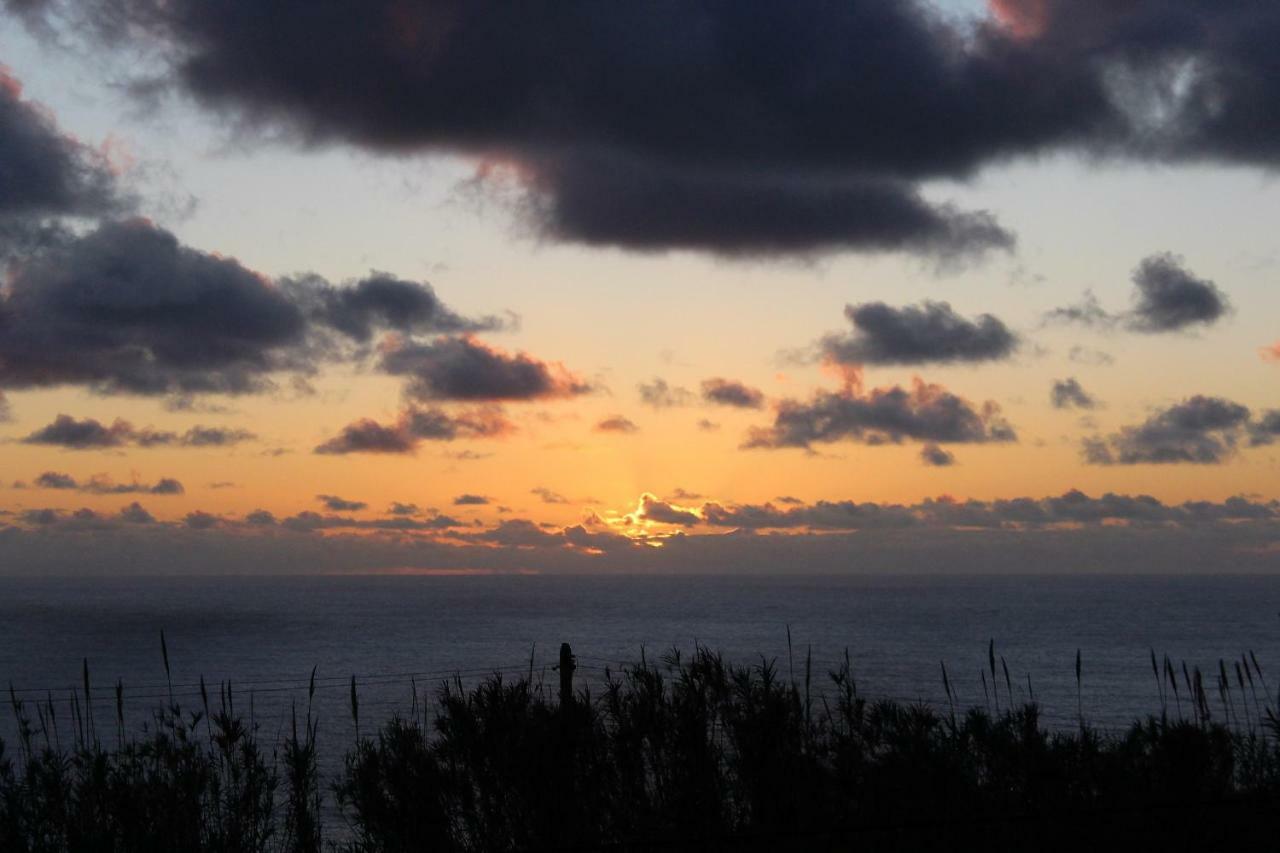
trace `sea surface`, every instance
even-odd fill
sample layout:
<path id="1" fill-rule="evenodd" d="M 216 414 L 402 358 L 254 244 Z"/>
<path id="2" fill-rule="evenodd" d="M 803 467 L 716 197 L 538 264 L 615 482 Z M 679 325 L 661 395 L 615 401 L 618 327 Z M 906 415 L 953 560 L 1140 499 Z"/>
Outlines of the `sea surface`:
<path id="1" fill-rule="evenodd" d="M 1252 650 L 1274 695 L 1280 684 L 1280 577 L 969 576 L 851 577 L 495 576 L 363 576 L 270 578 L 0 579 L 0 685 L 10 684 L 25 701 L 51 696 L 63 706 L 82 685 L 86 660 L 96 715 L 109 726 L 115 712 L 115 685 L 121 682 L 128 724 L 137 727 L 172 688 L 177 702 L 197 709 L 202 675 L 216 704 L 221 684 L 230 682 L 238 711 L 251 710 L 263 733 L 275 736 L 287 723 L 291 705 L 305 709 L 310 674 L 316 672 L 314 709 L 325 742 L 352 736 L 350 681 L 355 675 L 363 729 L 418 702 L 430 703 L 445 678 L 472 684 L 488 673 L 539 678 L 554 692 L 559 646 L 568 641 L 578 658 L 577 685 L 596 688 L 618 664 L 706 646 L 743 665 L 770 663 L 800 682 L 809 659 L 816 693 L 847 653 L 861 694 L 946 705 L 940 670 L 944 661 L 962 704 L 1008 703 L 1008 690 L 1000 660 L 1007 662 L 1015 702 L 1034 694 L 1051 726 L 1074 727 L 1079 707 L 1090 724 L 1114 729 L 1162 708 L 1150 654 L 1204 670 L 1207 690 L 1215 683 L 1220 658 L 1235 678 L 1233 663 Z M 0 708 L 0 737 L 12 737 L 13 713 Z M 988 670 L 988 642 L 995 640 L 996 686 Z M 1187 699 L 1166 689 L 1168 710 Z M 171 668 L 166 678 L 161 647 L 163 630 Z M 1080 696 L 1074 672 L 1077 649 L 1082 663 Z"/>

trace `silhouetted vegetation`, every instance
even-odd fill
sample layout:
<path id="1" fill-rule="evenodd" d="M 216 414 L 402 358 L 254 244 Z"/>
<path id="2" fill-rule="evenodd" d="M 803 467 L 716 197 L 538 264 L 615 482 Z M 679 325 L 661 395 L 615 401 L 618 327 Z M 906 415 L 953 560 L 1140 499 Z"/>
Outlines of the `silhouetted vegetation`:
<path id="1" fill-rule="evenodd" d="M 441 686 L 437 701 L 356 736 L 335 779 L 323 783 L 317 764 L 317 722 L 311 713 L 314 673 L 305 709 L 296 709 L 279 743 L 266 743 L 229 684 L 191 710 L 170 700 L 141 732 L 125 731 L 122 687 L 117 684 L 115 720 L 97 720 L 87 666 L 82 695 L 65 702 L 25 702 L 10 693 L 19 733 L 11 753 L 0 746 L 0 850 L 17 853 L 77 851 L 334 851 L 719 850 L 1076 850 L 1087 845 L 1109 849 L 1233 850 L 1273 840 L 1280 829 L 1280 726 L 1256 661 L 1219 668 L 1213 702 L 1200 674 L 1151 659 L 1162 710 L 1119 733 L 1046 727 L 1034 702 L 1016 703 L 1008 671 L 991 649 L 989 707 L 959 709 L 944 667 L 945 708 L 863 698 L 847 663 L 817 679 L 807 662 L 800 677 L 784 676 L 769 662 L 739 667 L 704 649 L 685 659 L 676 653 L 609 672 L 595 693 L 580 689 L 565 701 L 531 677 L 512 680 L 496 675 L 468 690 L 458 679 Z M 352 681 L 351 712 L 359 729 L 359 690 Z"/>

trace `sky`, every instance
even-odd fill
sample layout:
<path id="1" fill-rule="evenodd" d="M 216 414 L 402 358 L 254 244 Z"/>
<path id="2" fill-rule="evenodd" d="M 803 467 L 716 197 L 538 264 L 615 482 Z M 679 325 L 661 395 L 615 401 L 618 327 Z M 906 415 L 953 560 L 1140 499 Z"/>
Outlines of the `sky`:
<path id="1" fill-rule="evenodd" d="M 3 0 L 0 18 L 0 572 L 10 574 L 413 572 L 1269 571 L 1280 567 L 1280 256 L 1274 242 L 1280 160 L 1280 11 L 1242 0 L 1060 0 L 502 4 L 393 0 L 326 4 L 128 0 Z"/>

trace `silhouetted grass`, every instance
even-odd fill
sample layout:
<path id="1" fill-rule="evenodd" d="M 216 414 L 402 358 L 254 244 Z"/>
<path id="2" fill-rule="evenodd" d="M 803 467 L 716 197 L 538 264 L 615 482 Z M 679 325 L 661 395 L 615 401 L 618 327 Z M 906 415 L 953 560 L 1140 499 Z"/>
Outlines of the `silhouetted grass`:
<path id="1" fill-rule="evenodd" d="M 295 709 L 281 743 L 265 745 L 228 684 L 193 710 L 168 702 L 141 734 L 126 733 L 118 684 L 114 732 L 93 718 L 88 668 L 81 697 L 27 704 L 10 695 L 19 733 L 12 755 L 0 748 L 0 851 L 305 851 L 746 850 L 1077 850 L 1083 847 L 1213 851 L 1271 844 L 1280 828 L 1280 727 L 1257 660 L 1220 665 L 1213 704 L 1199 673 L 1151 658 L 1162 711 L 1112 735 L 1087 726 L 1057 732 L 1045 726 L 1035 703 L 1017 703 L 1007 665 L 988 650 L 989 707 L 961 709 L 944 666 L 947 709 L 861 697 L 848 663 L 816 679 L 810 660 L 781 674 L 770 661 L 740 667 L 705 649 L 609 671 L 596 696 L 583 689 L 563 703 L 530 677 L 512 681 L 496 675 L 469 690 L 458 680 L 442 685 L 433 710 L 414 704 L 409 713 L 355 738 L 336 778 L 325 784 L 319 778 L 312 678 L 306 709 Z M 353 680 L 350 710 L 359 722 L 359 689 Z"/>

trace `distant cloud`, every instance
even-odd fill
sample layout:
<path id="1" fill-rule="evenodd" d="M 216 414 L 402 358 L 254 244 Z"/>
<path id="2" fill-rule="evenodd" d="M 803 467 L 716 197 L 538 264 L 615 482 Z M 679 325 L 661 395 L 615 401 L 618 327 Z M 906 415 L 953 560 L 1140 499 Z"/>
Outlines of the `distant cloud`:
<path id="1" fill-rule="evenodd" d="M 498 438 L 512 433 L 516 428 L 498 407 L 483 407 L 453 415 L 437 408 L 410 407 L 403 411 L 396 422 L 383 424 L 367 418 L 349 424 L 337 435 L 314 448 L 314 453 L 325 455 L 340 455 L 357 453 L 410 454 L 415 452 L 423 441 L 450 441 L 468 439 Z"/>
<path id="2" fill-rule="evenodd" d="M 174 443 L 186 447 L 214 447 L 229 446 L 244 442 L 255 440 L 257 436 L 252 432 L 242 429 L 236 429 L 197 426 L 188 430 L 172 442 L 166 441 L 162 443 Z"/>
<path id="3" fill-rule="evenodd" d="M 1251 413 L 1247 407 L 1222 398 L 1197 395 L 1155 413 L 1141 424 L 1124 427 L 1109 436 L 1086 438 L 1082 446 L 1085 462 L 1098 465 L 1175 464 L 1221 464 L 1234 454 L 1250 430 Z"/>
<path id="4" fill-rule="evenodd" d="M 702 522 L 701 516 L 690 510 L 672 505 L 646 492 L 640 499 L 639 517 L 651 521 L 655 521 L 659 524 L 674 524 L 684 526 L 691 526 Z"/>
<path id="5" fill-rule="evenodd" d="M 736 380 L 729 380 L 717 377 L 703 381 L 701 387 L 702 398 L 707 402 L 730 407 L 749 409 L 758 409 L 763 407 L 765 400 L 764 395 L 761 391 Z"/>
<path id="6" fill-rule="evenodd" d="M 101 495 L 144 494 L 163 496 L 181 495 L 186 492 L 181 482 L 173 478 L 163 478 L 152 484 L 136 482 L 124 483 L 117 483 L 104 475 L 96 475 L 82 483 L 74 483 L 70 486 L 65 485 L 66 480 L 59 480 L 65 484 L 55 488 L 74 488 L 82 492 Z M 37 479 L 38 486 L 47 475 Z M 61 478 L 66 475 L 54 475 Z"/>
<path id="7" fill-rule="evenodd" d="M 686 509 L 680 508 L 661 500 L 649 493 L 645 493 L 641 498 L 638 514 L 641 518 L 660 523 L 684 526 L 693 526 L 701 523 L 703 519 L 696 513 Z"/>
<path id="8" fill-rule="evenodd" d="M 484 506 L 491 504 L 491 499 L 486 496 L 474 494 L 462 494 L 455 497 L 452 502 L 454 506 Z"/>
<path id="9" fill-rule="evenodd" d="M 268 527 L 277 525 L 277 520 L 274 514 L 268 511 L 259 509 L 248 513 L 245 517 L 245 523 L 254 526 Z"/>
<path id="10" fill-rule="evenodd" d="M 420 510 L 417 504 L 409 503 L 393 502 L 389 507 L 387 511 L 389 515 L 398 516 L 411 516 L 419 514 Z"/>
<path id="11" fill-rule="evenodd" d="M 10 404 L 4 393 L 0 391 L 0 423 L 5 423 L 12 420 L 12 412 Z"/>
<path id="12" fill-rule="evenodd" d="M 1268 347 L 1264 347 L 1260 349 L 1260 356 L 1265 361 L 1280 363 L 1280 341 Z M 0 399 L 0 415 L 3 415 L 3 401 Z"/>
<path id="13" fill-rule="evenodd" d="M 1093 366 L 1109 366 L 1115 363 L 1114 357 L 1105 351 L 1075 345 L 1069 350 L 1068 357 L 1071 362 Z"/>
<path id="14" fill-rule="evenodd" d="M 1109 329 L 1122 326 L 1132 331 L 1151 334 L 1183 331 L 1192 327 L 1211 325 L 1230 312 L 1230 301 L 1224 292 L 1212 281 L 1199 278 L 1188 270 L 1180 256 L 1167 252 L 1149 256 L 1141 261 L 1131 277 L 1134 287 L 1134 306 L 1131 311 L 1112 313 L 1103 308 L 1092 291 L 1086 291 L 1082 302 L 1048 311 L 1043 318 L 1046 323 L 1071 323 L 1099 329 Z"/>
<path id="15" fill-rule="evenodd" d="M 1211 325 L 1228 312 L 1230 304 L 1226 296 L 1211 280 L 1197 278 L 1186 269 L 1181 258 L 1171 253 L 1164 253 L 1145 258 L 1134 273 L 1133 280 L 1137 290 L 1137 301 L 1129 325 L 1137 331 L 1152 333 L 1178 331 L 1197 325 Z"/>
<path id="16" fill-rule="evenodd" d="M 128 422 L 118 419 L 109 427 L 94 419 L 77 420 L 65 414 L 59 414 L 53 422 L 27 435 L 22 441 L 29 444 L 47 444 L 75 450 L 84 450 L 119 447 L 131 441 L 134 434 L 133 428 Z"/>
<path id="17" fill-rule="evenodd" d="M 183 433 L 154 430 L 150 428 L 136 428 L 126 420 L 116 419 L 109 427 L 92 418 L 78 420 L 66 414 L 58 414 L 53 422 L 29 434 L 21 440 L 25 443 L 51 445 L 73 450 L 92 450 L 131 446 L 141 448 L 168 447 L 200 448 L 229 446 L 256 439 L 256 435 L 246 430 L 196 426 Z"/>
<path id="18" fill-rule="evenodd" d="M 568 504 L 570 501 L 565 496 L 546 487 L 537 487 L 531 490 L 531 493 L 539 497 L 543 503 L 550 504 Z"/>
<path id="19" fill-rule="evenodd" d="M 154 516 L 135 501 L 131 503 L 126 507 L 122 509 L 119 516 L 122 521 L 133 524 L 148 524 L 156 522 Z"/>
<path id="20" fill-rule="evenodd" d="M 720 430 L 720 424 L 705 418 L 699 420 L 696 425 L 699 430 L 705 432 L 714 432 Z"/>
<path id="21" fill-rule="evenodd" d="M 927 466 L 934 467 L 948 467 L 954 465 L 956 460 L 953 454 L 934 443 L 928 443 L 922 446 L 920 453 L 922 462 Z"/>
<path id="22" fill-rule="evenodd" d="M 1280 440 L 1280 409 L 1273 409 L 1263 412 L 1249 427 L 1250 446 L 1264 446 L 1273 444 Z"/>
<path id="23" fill-rule="evenodd" d="M 417 401 L 457 400 L 466 401 L 518 401 L 572 397 L 592 392 L 592 386 L 557 363 L 546 362 L 524 353 L 510 354 L 469 337 L 441 337 L 430 343 L 398 342 L 382 351 L 379 367 L 386 373 L 406 378 L 405 394 Z"/>
<path id="24" fill-rule="evenodd" d="M 657 409 L 679 407 L 688 405 L 694 401 L 694 395 L 688 389 L 670 386 L 667 381 L 659 377 L 654 377 L 650 382 L 637 384 L 637 388 L 642 403 Z"/>
<path id="25" fill-rule="evenodd" d="M 1059 525 L 1099 525 L 1111 522 L 1195 527 L 1219 521 L 1280 520 L 1280 502 L 1259 502 L 1238 496 L 1221 503 L 1195 501 L 1177 505 L 1165 504 L 1150 495 L 1122 495 L 1109 492 L 1095 499 L 1075 489 L 1058 496 L 1039 499 L 1023 497 L 991 501 L 957 500 L 950 498 L 928 499 L 914 505 L 860 503 L 853 501 L 819 501 L 813 504 L 796 503 L 782 510 L 773 504 L 724 506 L 710 502 L 701 508 L 702 522 L 709 526 L 750 529 L 808 528 L 822 530 L 847 530 L 955 527 L 998 529 L 1031 529 Z"/>
<path id="26" fill-rule="evenodd" d="M 322 503 L 328 510 L 337 512 L 342 511 L 360 511 L 368 508 L 368 504 L 363 501 L 350 500 L 334 495 L 321 494 L 316 496 L 316 499 Z"/>
<path id="27" fill-rule="evenodd" d="M 819 392 L 808 402 L 787 399 L 778 404 L 773 425 L 766 428 L 753 428 L 744 444 L 745 448 L 809 448 L 814 444 L 849 440 L 872 445 L 912 440 L 927 443 L 999 443 L 1016 441 L 1016 434 L 993 401 L 978 407 L 940 386 L 917 380 L 910 390 L 895 386 L 863 392 L 852 387 L 836 392 Z"/>
<path id="28" fill-rule="evenodd" d="M 78 486 L 77 481 L 69 475 L 57 472 L 48 471 L 39 475 L 33 482 L 34 486 L 38 488 L 62 490 L 75 490 Z"/>
<path id="29" fill-rule="evenodd" d="M 845 315 L 855 328 L 849 335 L 830 335 L 819 343 L 824 359 L 846 365 L 917 365 L 929 363 L 969 363 L 1007 359 L 1016 351 L 1020 339 L 1004 323 L 992 315 L 984 313 L 971 320 L 960 316 L 945 302 L 925 301 L 918 306 L 892 307 L 880 301 L 846 306 Z"/>
<path id="30" fill-rule="evenodd" d="M 188 513 L 183 519 L 183 523 L 188 527 L 194 530 L 208 530 L 222 525 L 223 521 L 220 517 L 200 510 L 196 510 Z"/>
<path id="31" fill-rule="evenodd" d="M 1094 409 L 1098 405 L 1096 399 L 1084 390 L 1080 383 L 1073 376 L 1062 380 L 1055 380 L 1052 385 L 1050 393 L 1050 400 L 1054 408 L 1061 409 Z"/>
<path id="32" fill-rule="evenodd" d="M 904 504 L 836 500 L 735 504 L 711 502 L 687 506 L 644 496 L 632 513 L 593 516 L 584 523 L 565 526 L 527 518 L 507 518 L 496 524 L 473 523 L 446 516 L 357 518 L 347 514 L 303 512 L 281 519 L 262 509 L 236 519 L 197 509 L 174 521 L 158 521 L 136 503 L 118 515 L 40 508 L 7 511 L 0 543 L 0 574 L 49 575 L 55 566 L 81 566 L 87 544 L 101 555 L 93 570 L 150 574 L 234 573 L 251 564 L 269 572 L 344 572 L 462 565 L 493 571 L 585 572 L 602 569 L 643 573 L 733 572 L 736 576 L 773 571 L 786 559 L 815 572 L 1064 572 L 1078 566 L 1082 548 L 1102 565 L 1124 565 L 1128 571 L 1161 573 L 1209 569 L 1260 572 L 1280 567 L 1274 545 L 1280 529 L 1280 502 L 1245 496 L 1171 504 L 1145 494 L 1088 495 L 1072 489 L 1058 496 L 971 500 L 943 497 Z"/>
<path id="33" fill-rule="evenodd" d="M 1046 324 L 1074 324 L 1097 329 L 1111 329 L 1120 322 L 1120 317 L 1104 309 L 1093 292 L 1087 289 L 1079 302 L 1053 309 L 1045 314 L 1043 319 Z M 1090 352 L 1080 347 L 1073 347 L 1072 352 Z"/>
<path id="34" fill-rule="evenodd" d="M 614 415 L 600 420 L 594 427 L 595 431 L 599 432 L 628 434 L 638 432 L 640 427 L 629 419 L 621 415 Z"/>

